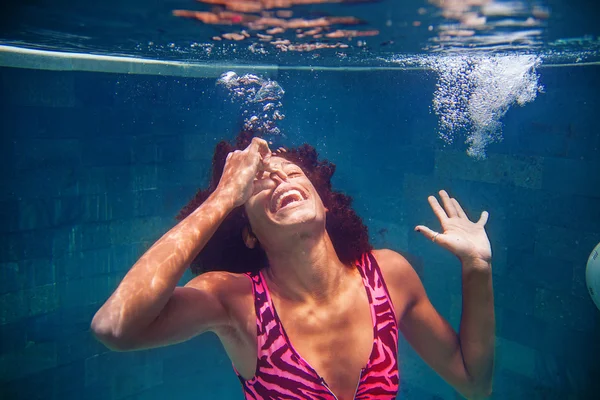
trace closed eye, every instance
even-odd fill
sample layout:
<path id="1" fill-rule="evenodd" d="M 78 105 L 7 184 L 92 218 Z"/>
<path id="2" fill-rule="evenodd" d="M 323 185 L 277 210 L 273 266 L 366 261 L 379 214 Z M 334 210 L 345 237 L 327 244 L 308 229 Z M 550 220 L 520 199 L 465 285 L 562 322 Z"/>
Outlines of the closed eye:
<path id="1" fill-rule="evenodd" d="M 301 176 L 301 173 L 297 171 L 291 171 L 285 174 L 289 177 Z"/>

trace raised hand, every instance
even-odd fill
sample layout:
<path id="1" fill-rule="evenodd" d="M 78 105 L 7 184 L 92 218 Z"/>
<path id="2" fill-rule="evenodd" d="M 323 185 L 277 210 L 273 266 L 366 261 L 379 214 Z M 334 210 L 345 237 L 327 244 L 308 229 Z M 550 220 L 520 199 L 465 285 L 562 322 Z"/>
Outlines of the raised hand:
<path id="1" fill-rule="evenodd" d="M 442 201 L 443 207 L 441 206 L 436 197 L 432 196 L 427 198 L 433 211 L 440 222 L 442 228 L 442 232 L 436 232 L 425 226 L 421 225 L 414 227 L 416 231 L 421 232 L 424 236 L 455 254 L 464 264 L 466 262 L 479 264 L 483 262 L 490 265 L 492 255 L 490 243 L 485 230 L 485 226 L 489 215 L 487 211 L 483 211 L 480 218 L 477 222 L 472 222 L 468 217 L 465 212 L 456 199 L 450 197 L 446 191 L 442 190 L 438 193 Z"/>
<path id="2" fill-rule="evenodd" d="M 237 150 L 228 154 L 223 173 L 219 182 L 217 189 L 229 199 L 233 201 L 233 206 L 236 207 L 242 205 L 249 199 L 253 192 L 253 182 L 257 175 L 267 172 L 278 175 L 283 180 L 288 179 L 284 172 L 274 167 L 270 164 L 271 152 L 266 141 L 255 137 L 247 148 L 242 151 Z"/>

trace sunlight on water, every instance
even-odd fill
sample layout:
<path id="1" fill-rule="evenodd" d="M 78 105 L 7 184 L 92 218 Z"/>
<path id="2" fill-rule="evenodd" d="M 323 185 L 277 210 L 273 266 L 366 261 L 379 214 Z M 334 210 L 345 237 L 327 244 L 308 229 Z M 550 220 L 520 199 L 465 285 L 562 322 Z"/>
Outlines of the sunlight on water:
<path id="1" fill-rule="evenodd" d="M 246 74 L 240 77 L 232 70 L 221 75 L 216 84 L 226 88 L 232 101 L 240 101 L 243 109 L 244 121 L 244 128 L 258 133 L 270 135 L 277 135 L 281 133 L 279 128 L 276 125 L 277 121 L 282 120 L 286 116 L 281 112 L 282 104 L 281 100 L 285 92 L 277 82 L 269 79 L 265 79 L 252 74 Z"/>
<path id="2" fill-rule="evenodd" d="M 457 133 L 466 131 L 466 142 L 469 146 L 467 151 L 470 156 L 481 159 L 486 157 L 486 149 L 489 144 L 502 140 L 502 118 L 513 104 L 523 105 L 534 100 L 543 87 L 538 83 L 539 76 L 536 71 L 541 61 L 539 57 L 530 55 L 482 56 L 468 56 L 428 57 L 422 61 L 438 73 L 438 81 L 433 100 L 433 109 L 439 119 L 440 137 L 448 143 L 452 142 Z"/>

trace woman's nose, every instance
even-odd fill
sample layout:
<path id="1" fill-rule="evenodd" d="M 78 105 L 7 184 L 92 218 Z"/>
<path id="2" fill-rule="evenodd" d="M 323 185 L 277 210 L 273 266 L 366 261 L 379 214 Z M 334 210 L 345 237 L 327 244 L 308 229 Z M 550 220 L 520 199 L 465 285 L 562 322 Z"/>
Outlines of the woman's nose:
<path id="1" fill-rule="evenodd" d="M 284 182 L 285 181 L 281 174 L 280 174 L 273 172 L 271 173 L 270 174 L 270 179 L 272 180 L 278 185 Z"/>

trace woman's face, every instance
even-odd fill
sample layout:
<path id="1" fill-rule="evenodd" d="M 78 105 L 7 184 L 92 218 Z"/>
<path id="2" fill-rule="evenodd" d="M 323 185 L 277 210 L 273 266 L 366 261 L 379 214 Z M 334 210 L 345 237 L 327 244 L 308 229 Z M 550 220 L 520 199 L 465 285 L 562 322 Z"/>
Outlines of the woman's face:
<path id="1" fill-rule="evenodd" d="M 300 167 L 280 157 L 272 157 L 270 162 L 273 167 L 281 170 L 288 176 L 285 181 L 276 175 L 265 172 L 254 180 L 254 188 L 252 196 L 245 204 L 245 210 L 254 233 L 263 246 L 267 246 L 271 243 L 275 243 L 286 237 L 304 233 L 309 234 L 320 226 L 323 230 L 325 226 L 325 210 L 323 204 L 314 187 Z"/>

